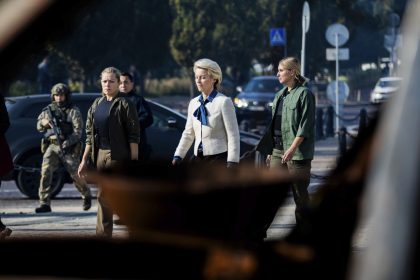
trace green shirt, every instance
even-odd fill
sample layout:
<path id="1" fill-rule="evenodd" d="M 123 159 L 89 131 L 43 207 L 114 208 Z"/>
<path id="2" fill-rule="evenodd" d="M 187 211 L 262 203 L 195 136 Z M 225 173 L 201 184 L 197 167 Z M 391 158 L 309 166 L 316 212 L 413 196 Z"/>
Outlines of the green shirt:
<path id="1" fill-rule="evenodd" d="M 297 86 L 288 93 L 284 99 L 282 110 L 282 121 L 281 126 L 283 146 L 286 151 L 291 145 L 296 137 L 304 137 L 303 141 L 299 146 L 293 156 L 292 160 L 298 160 L 313 159 L 315 142 L 315 99 L 313 94 L 305 86 Z M 272 126 L 279 98 L 286 92 L 286 87 L 276 94 L 273 102 L 272 113 L 272 120 L 269 126 L 257 147 L 258 150 L 265 154 L 272 154 L 273 144 Z"/>

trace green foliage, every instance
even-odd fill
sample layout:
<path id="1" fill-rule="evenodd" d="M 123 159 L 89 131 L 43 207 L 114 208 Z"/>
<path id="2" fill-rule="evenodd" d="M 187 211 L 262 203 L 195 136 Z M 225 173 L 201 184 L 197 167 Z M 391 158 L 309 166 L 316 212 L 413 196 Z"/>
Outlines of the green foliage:
<path id="1" fill-rule="evenodd" d="M 23 96 L 33 94 L 37 92 L 36 86 L 33 84 L 27 81 L 17 80 L 17 81 L 11 84 L 9 88 L 8 96 Z"/>
<path id="2" fill-rule="evenodd" d="M 147 79 L 145 84 L 147 92 L 149 96 L 164 96 L 164 95 L 168 96 L 181 95 L 188 96 L 190 92 L 190 87 L 191 83 L 188 77 L 181 78 L 175 77 L 176 78 L 156 79 Z"/>
<path id="3" fill-rule="evenodd" d="M 186 0 L 169 0 L 174 14 L 174 18 L 172 24 L 172 36 L 170 40 L 171 53 L 175 61 L 181 66 L 185 68 L 191 68 L 195 60 L 204 57 L 212 58 L 211 41 L 211 30 L 213 30 L 215 22 L 209 11 L 216 11 L 218 7 L 214 1 L 210 0 L 184 1 Z"/>
<path id="4" fill-rule="evenodd" d="M 110 0 L 98 0 L 96 5 L 87 10 L 80 18 L 79 23 L 75 28 L 72 35 L 63 41 L 53 43 L 52 48 L 58 54 L 63 54 L 72 67 L 68 69 L 72 75 L 84 79 L 89 83 L 88 87 L 93 86 L 102 69 L 109 66 L 114 66 L 126 72 L 131 64 L 135 65 L 139 72 L 143 74 L 156 68 L 167 58 L 165 54 L 169 52 L 168 45 L 170 33 L 170 13 L 167 1 L 144 1 L 128 0 L 117 2 Z"/>
<path id="5" fill-rule="evenodd" d="M 204 57 L 216 60 L 226 73 L 226 69 L 230 69 L 230 79 L 237 84 L 244 83 L 247 79 L 252 60 L 259 56 L 262 49 L 266 47 L 268 42 L 267 31 L 264 24 L 266 17 L 268 0 L 256 0 L 207 1 L 170 0 L 173 10 L 172 36 L 170 42 L 171 52 L 175 61 L 182 67 L 190 70 L 195 60 Z"/>
<path id="6" fill-rule="evenodd" d="M 59 16 L 63 22 L 50 26 L 46 33 L 54 33 L 45 44 L 44 53 L 34 52 L 21 68 L 21 75 L 18 79 L 36 83 L 36 67 L 47 51 L 52 57 L 51 69 L 53 82 L 64 81 L 69 78 L 74 88 L 89 91 L 99 91 L 97 82 L 101 69 L 111 65 L 126 71 L 130 65 L 135 65 L 143 77 L 161 77 L 176 76 L 178 72 L 185 77 L 185 81 L 192 80 L 192 66 L 194 61 L 205 56 L 218 62 L 226 77 L 236 85 L 244 83 L 249 77 L 252 63 L 260 63 L 264 66 L 271 64 L 275 70 L 277 62 L 285 55 L 300 57 L 302 33 L 301 16 L 304 0 L 284 0 L 280 1 L 260 0 L 232 0 L 228 1 L 216 0 L 126 0 L 118 2 L 111 0 L 89 0 L 93 4 L 81 10 L 69 4 L 69 12 Z M 361 63 L 378 61 L 378 57 L 389 56 L 383 45 L 383 36 L 387 31 L 389 13 L 393 11 L 402 16 L 407 0 L 307 0 L 310 6 L 311 15 L 310 28 L 306 36 L 306 75 L 310 78 L 327 69 L 330 73 L 334 72 L 334 62 L 326 61 L 325 49 L 331 47 L 325 39 L 325 31 L 330 24 L 338 22 L 346 25 L 350 32 L 349 40 L 343 47 L 350 48 L 350 60 L 341 62 L 340 69 L 356 69 Z M 269 46 L 268 34 L 271 27 L 286 27 L 287 48 Z M 146 87 L 154 93 L 171 92 L 157 84 L 154 88 Z M 17 85 L 14 85 L 13 91 L 26 92 Z M 184 91 L 184 86 L 167 83 L 180 88 Z M 70 17 L 74 18 L 69 25 L 63 24 L 69 22 Z"/>

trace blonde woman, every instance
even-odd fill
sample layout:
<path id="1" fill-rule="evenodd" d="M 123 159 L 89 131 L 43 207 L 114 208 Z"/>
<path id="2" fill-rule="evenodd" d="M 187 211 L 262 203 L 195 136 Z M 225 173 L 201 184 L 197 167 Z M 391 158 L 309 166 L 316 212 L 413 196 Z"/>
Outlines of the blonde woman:
<path id="1" fill-rule="evenodd" d="M 268 155 L 266 162 L 270 168 L 286 168 L 290 173 L 298 175 L 301 180 L 294 183 L 292 187 L 296 209 L 295 211 L 296 221 L 299 226 L 302 223 L 304 210 L 309 201 L 308 188 L 310 181 L 310 176 L 311 162 L 314 156 L 315 134 L 315 97 L 305 85 L 306 79 L 300 75 L 300 65 L 297 59 L 293 57 L 288 57 L 283 59 L 279 62 L 277 76 L 280 83 L 284 85 L 284 88 L 276 94 L 273 102 L 272 113 L 272 119 L 265 134 L 256 148 L 264 154 Z"/>
<path id="2" fill-rule="evenodd" d="M 139 123 L 137 116 L 137 111 L 133 103 L 127 100 L 124 95 L 119 92 L 120 76 L 120 71 L 113 67 L 108 67 L 103 70 L 101 74 L 102 97 L 98 97 L 89 109 L 86 124 L 86 146 L 78 172 L 80 177 L 86 167 L 86 163 L 89 157 L 98 169 L 102 169 L 108 167 L 117 161 L 138 159 L 138 146 L 140 135 Z M 98 236 L 112 237 L 113 225 L 113 214 L 110 208 L 99 192 L 98 199 L 98 208 L 96 232 Z"/>
<path id="3" fill-rule="evenodd" d="M 225 162 L 228 168 L 239 163 L 240 148 L 239 139 L 239 130 L 235 110 L 231 99 L 218 91 L 222 78 L 222 72 L 218 64 L 214 61 L 204 58 L 196 61 L 193 68 L 195 76 L 195 82 L 200 94 L 200 95 L 191 100 L 188 107 L 188 113 L 186 125 L 177 148 L 176 149 L 172 163 L 175 165 L 180 163 L 194 142 L 194 160 L 208 162 Z"/>

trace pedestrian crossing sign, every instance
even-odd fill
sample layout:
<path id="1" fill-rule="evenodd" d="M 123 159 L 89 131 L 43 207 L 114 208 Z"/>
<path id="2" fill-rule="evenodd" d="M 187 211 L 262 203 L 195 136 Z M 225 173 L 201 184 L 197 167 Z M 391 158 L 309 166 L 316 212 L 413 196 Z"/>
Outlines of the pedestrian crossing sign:
<path id="1" fill-rule="evenodd" d="M 270 45 L 273 46 L 282 46 L 286 45 L 286 33 L 285 28 L 271 28 L 270 31 Z"/>

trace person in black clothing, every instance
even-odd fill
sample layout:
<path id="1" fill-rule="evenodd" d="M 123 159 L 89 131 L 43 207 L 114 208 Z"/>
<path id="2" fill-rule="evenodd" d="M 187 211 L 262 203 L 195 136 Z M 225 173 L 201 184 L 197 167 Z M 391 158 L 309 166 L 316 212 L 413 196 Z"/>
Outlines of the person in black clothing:
<path id="1" fill-rule="evenodd" d="M 8 144 L 4 136 L 6 132 L 10 125 L 9 118 L 3 95 L 0 94 L 0 160 L 1 158 L 0 165 L 0 187 L 1 185 L 1 176 L 8 174 L 12 170 L 13 166 L 12 160 Z M 12 233 L 12 230 L 4 225 L 0 218 L 0 240 L 4 239 Z"/>
<path id="2" fill-rule="evenodd" d="M 133 77 L 130 73 L 122 72 L 120 78 L 120 83 L 119 88 L 120 92 L 127 94 L 127 98 L 136 106 L 138 114 L 138 118 L 140 127 L 140 134 L 139 153 L 138 160 L 149 160 L 151 152 L 151 148 L 147 141 L 146 128 L 153 124 L 153 116 L 149 105 L 147 101 L 140 95 L 136 94 L 134 87 L 135 86 Z"/>

